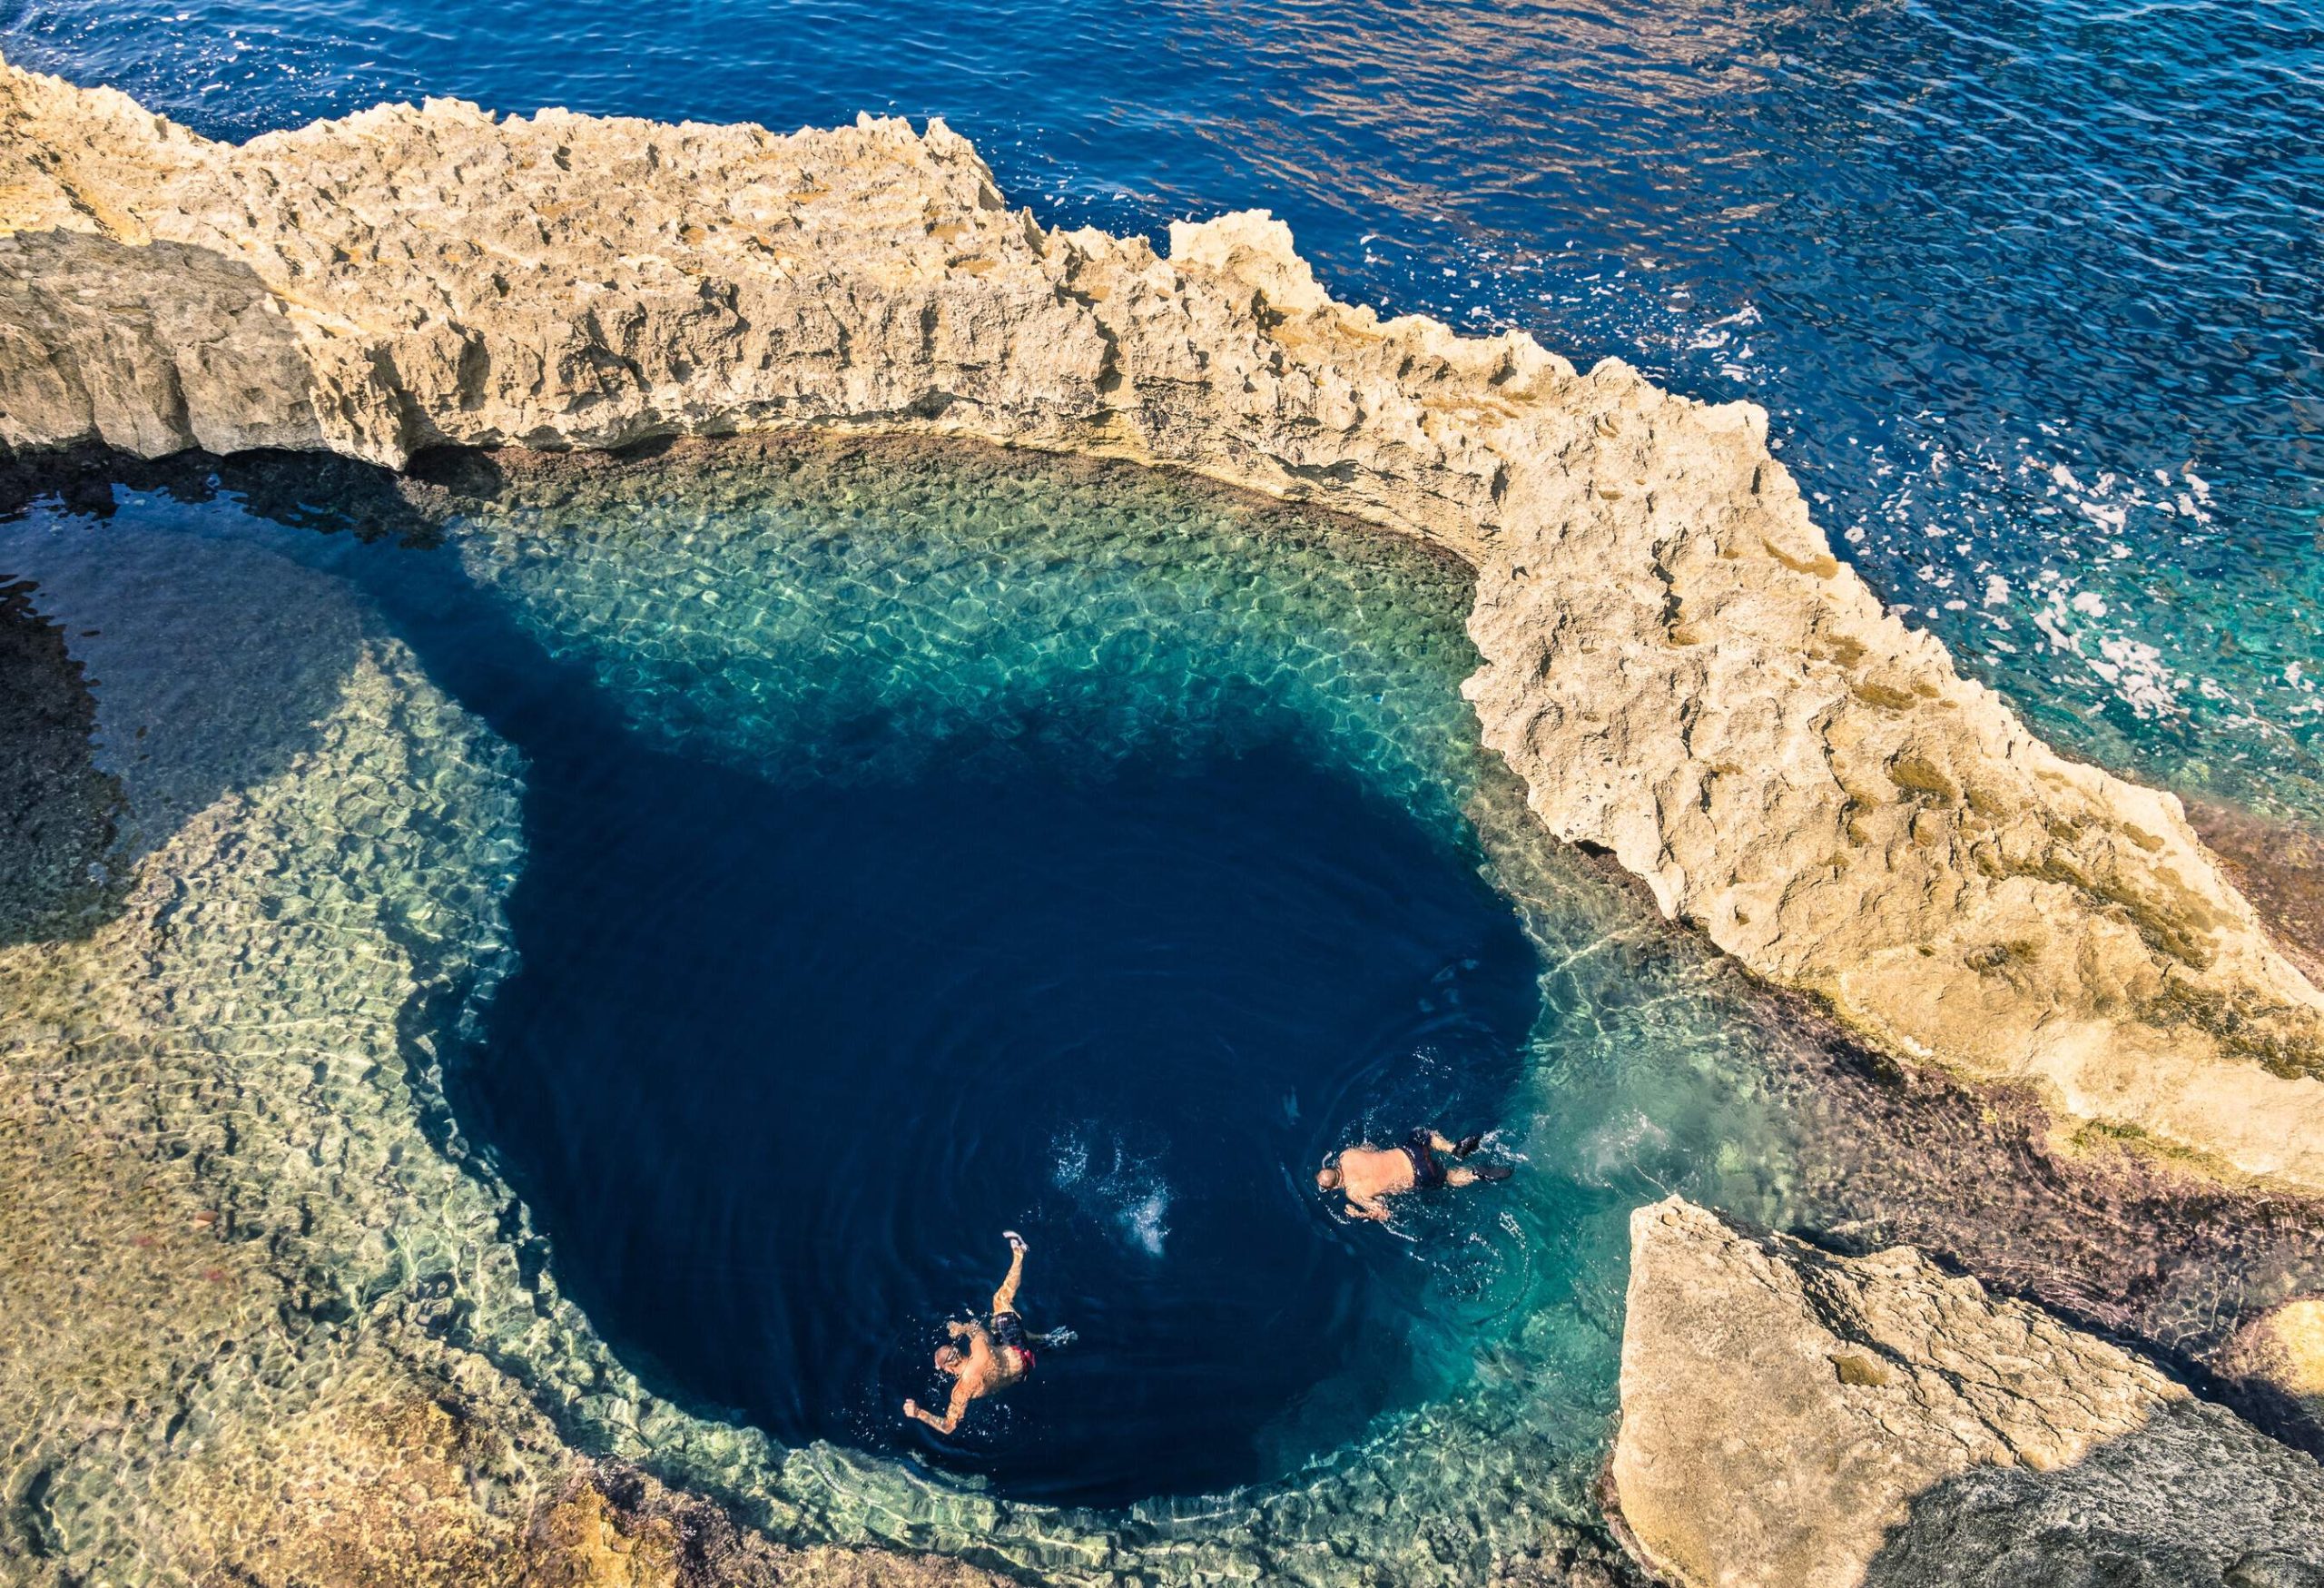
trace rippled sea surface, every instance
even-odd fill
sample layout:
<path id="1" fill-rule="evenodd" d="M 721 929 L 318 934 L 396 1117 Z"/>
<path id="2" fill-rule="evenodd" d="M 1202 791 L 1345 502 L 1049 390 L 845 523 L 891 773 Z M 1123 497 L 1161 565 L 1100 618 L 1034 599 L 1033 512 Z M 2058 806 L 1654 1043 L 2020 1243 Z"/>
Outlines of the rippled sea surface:
<path id="1" fill-rule="evenodd" d="M 1873 581 L 2069 747 L 2181 786 L 2323 821 L 2324 416 L 2324 13 L 2310 0 L 2217 5 L 1860 0 L 1805 4 L 1075 4 L 620 5 L 588 0 L 492 5 L 5 0 L 0 44 L 16 61 L 118 85 L 210 135 L 241 137 L 393 97 L 452 94 L 518 113 L 540 107 L 801 126 L 875 113 L 942 115 L 979 143 L 1010 195 L 1047 222 L 1154 232 L 1172 218 L 1256 205 L 1283 214 L 1337 293 L 1481 330 L 1518 324 L 1581 361 L 1619 354 L 1692 395 L 1765 403 L 1827 528 Z"/>

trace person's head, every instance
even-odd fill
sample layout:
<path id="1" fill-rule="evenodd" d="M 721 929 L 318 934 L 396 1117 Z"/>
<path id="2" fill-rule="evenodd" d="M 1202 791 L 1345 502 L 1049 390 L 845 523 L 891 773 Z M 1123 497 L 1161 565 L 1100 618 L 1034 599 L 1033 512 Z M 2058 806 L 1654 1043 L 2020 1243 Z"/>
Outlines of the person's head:
<path id="1" fill-rule="evenodd" d="M 966 1364 L 968 1356 L 956 1346 L 948 1344 L 939 1348 L 934 1355 L 934 1365 L 940 1371 L 950 1376 L 957 1376 Z"/>
<path id="2" fill-rule="evenodd" d="M 1320 1191 L 1328 1192 L 1339 1189 L 1342 1183 L 1341 1172 L 1336 1166 L 1325 1166 L 1316 1174 L 1316 1183 Z"/>

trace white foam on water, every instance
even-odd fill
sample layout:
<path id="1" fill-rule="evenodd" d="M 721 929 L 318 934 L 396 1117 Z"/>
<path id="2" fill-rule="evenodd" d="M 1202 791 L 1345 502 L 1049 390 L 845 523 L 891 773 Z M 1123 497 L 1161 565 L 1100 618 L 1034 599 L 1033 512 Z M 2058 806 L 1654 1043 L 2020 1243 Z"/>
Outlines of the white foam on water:
<path id="1" fill-rule="evenodd" d="M 1641 1111 L 1633 1111 L 1624 1119 L 1613 1120 L 1589 1136 L 1582 1144 L 1582 1152 L 1589 1168 L 1588 1180 L 1592 1184 L 1608 1185 L 1626 1170 L 1644 1171 L 1641 1159 L 1648 1155 L 1659 1157 L 1669 1151 L 1673 1142 L 1669 1132 Z"/>
<path id="2" fill-rule="evenodd" d="M 1137 1244 L 1156 1258 L 1161 1257 L 1169 1228 L 1165 1221 L 1169 1205 L 1168 1192 L 1166 1189 L 1147 1195 L 1123 1211 L 1122 1220 L 1135 1238 Z"/>
<path id="3" fill-rule="evenodd" d="M 1162 1258 L 1169 1230 L 1167 1218 L 1174 1190 L 1150 1160 L 1132 1155 L 1119 1136 L 1108 1133 L 1104 1144 L 1094 1152 L 1088 1137 L 1078 1131 L 1059 1138 L 1054 1145 L 1053 1184 L 1072 1197 L 1081 1213 L 1120 1232 L 1131 1245 L 1156 1258 Z"/>

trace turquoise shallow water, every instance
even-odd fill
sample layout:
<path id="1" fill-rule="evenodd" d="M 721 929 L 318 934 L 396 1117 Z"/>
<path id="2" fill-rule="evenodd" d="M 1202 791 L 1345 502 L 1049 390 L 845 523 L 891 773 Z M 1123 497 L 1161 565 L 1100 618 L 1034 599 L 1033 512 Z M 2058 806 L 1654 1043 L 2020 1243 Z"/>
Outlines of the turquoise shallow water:
<path id="1" fill-rule="evenodd" d="M 0 47 L 21 62 L 121 86 L 211 135 L 241 136 L 394 97 L 455 94 L 510 113 L 550 104 L 607 113 L 824 125 L 869 111 L 943 115 L 979 142 L 1011 197 L 1047 222 L 1157 233 L 1169 219 L 1254 205 L 1282 213 L 1335 292 L 1479 330 L 1518 324 L 1581 361 L 1617 353 L 1692 395 L 1760 400 L 1826 527 L 1879 588 L 2068 747 L 2176 785 L 2324 822 L 2318 754 L 2324 666 L 2324 16 L 2309 0 L 2223 5 L 1843 0 L 1817 4 L 1228 5 L 1192 0 L 921 6 L 707 0 L 680 7 L 513 5 L 4 0 Z"/>
<path id="2" fill-rule="evenodd" d="M 1337 1581 L 1328 1561 L 1403 1562 L 1413 1581 L 1458 1580 L 1588 1517 L 1610 1427 L 1630 1210 L 1672 1190 L 1847 1246 L 1905 1238 L 2200 1367 L 2246 1311 L 2324 1275 L 2316 1239 L 2294 1209 L 2165 1196 L 2053 1159 L 2032 1117 L 1886 1073 L 1754 992 L 1596 865 L 1542 837 L 1460 701 L 1468 586 L 1460 567 L 1406 542 L 1111 467 L 921 444 L 683 447 L 659 461 L 470 470 L 421 514 L 361 471 L 196 473 L 37 504 L 0 530 L 0 566 L 89 667 L 107 763 L 128 780 L 120 867 L 216 802 L 302 775 L 304 725 L 348 686 L 358 638 L 392 636 L 520 770 L 515 789 L 433 840 L 498 883 L 404 911 L 414 931 L 455 933 L 473 970 L 412 1035 L 444 1060 L 445 1129 L 532 1204 L 507 1238 L 589 1310 L 593 1331 L 556 1309 L 463 1303 L 465 1258 L 443 1273 L 452 1330 L 533 1386 L 585 1445 L 651 1426 L 651 1465 L 794 1535 L 969 1550 L 1019 1566 L 1128 1560 L 1172 1578 L 1265 1557 L 1291 1579 Z M 1236 1459 L 1061 1477 L 1057 1465 L 1136 1336 L 1108 1308 L 1139 1291 L 1193 1372 L 1210 1346 L 1174 1276 L 1226 1264 L 1226 1340 L 1251 1323 L 1251 1257 L 1325 1308 L 1260 1353 L 1234 1415 L 1196 1417 Z M 940 1317 L 991 1284 L 1002 1219 L 1038 1238 L 1029 1301 L 1092 1337 L 1088 1350 L 953 1448 L 905 1439 L 887 1418 Z M 1414 1208 L 1393 1232 L 1341 1229 L 1294 1174 L 1336 1143 L 1443 1111 L 1520 1169 L 1502 1192 Z M 1111 1050 L 1154 1044 L 1188 1084 L 1144 1098 L 1102 1076 L 1089 1032 Z M 1077 877 L 1116 883 L 1057 925 L 991 915 L 995 899 L 1069 893 Z M 905 1100 L 887 1057 L 931 1044 L 959 1090 Z M 231 923 L 293 959 L 323 946 L 303 915 Z M 994 1054 L 1027 1066 L 997 1116 L 960 1096 Z M 597 1336 L 660 1396 L 710 1420 L 701 1433 L 608 1379 Z M 323 838 L 335 866 L 402 865 L 358 830 Z M 382 1236 L 416 1255 L 437 1239 L 421 1208 Z M 777 1462 L 724 1432 L 753 1423 L 793 1449 Z M 663 1000 L 731 999 L 743 1022 Z M 694 1140 L 636 1160 L 628 1135 Z M 1268 853 L 1240 856 L 1228 828 L 1249 824 Z M 1270 1008 L 1286 985 L 1327 1006 Z M 436 731 L 390 713 L 389 736 Z M 693 1286 L 674 1327 L 656 1307 Z M 1249 1246 L 1224 1234 L 1249 1206 Z"/>

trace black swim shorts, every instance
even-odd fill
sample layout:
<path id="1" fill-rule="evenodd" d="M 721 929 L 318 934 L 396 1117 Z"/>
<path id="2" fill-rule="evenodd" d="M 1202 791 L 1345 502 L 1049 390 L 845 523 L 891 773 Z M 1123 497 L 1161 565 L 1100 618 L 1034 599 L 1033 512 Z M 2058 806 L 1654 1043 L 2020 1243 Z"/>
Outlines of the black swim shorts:
<path id="1" fill-rule="evenodd" d="M 1402 1146 L 1413 1164 L 1416 1189 L 1433 1189 L 1444 1186 L 1446 1179 L 1445 1170 L 1433 1153 L 1430 1131 L 1424 1129 L 1415 1129 Z"/>

